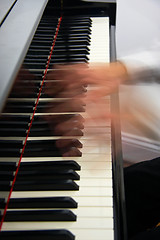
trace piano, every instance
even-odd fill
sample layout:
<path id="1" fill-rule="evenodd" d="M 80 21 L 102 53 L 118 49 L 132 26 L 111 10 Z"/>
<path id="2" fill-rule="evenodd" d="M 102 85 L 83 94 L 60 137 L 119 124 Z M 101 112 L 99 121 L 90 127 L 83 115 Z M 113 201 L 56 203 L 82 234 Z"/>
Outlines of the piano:
<path id="1" fill-rule="evenodd" d="M 79 63 L 88 67 L 89 62 L 106 62 L 115 61 L 116 57 L 115 44 L 115 24 L 116 4 L 114 0 L 106 1 L 36 0 L 22 0 L 16 1 L 2 1 L 3 9 L 0 19 L 1 23 L 0 36 L 0 52 L 1 84 L 0 93 L 1 97 L 0 136 L 0 204 L 1 213 L 0 239 L 4 240 L 13 239 L 33 240 L 31 239 L 62 240 L 127 240 L 126 226 L 122 160 L 119 120 L 115 118 L 112 122 L 108 121 L 99 126 L 94 123 L 87 124 L 85 120 L 89 106 L 85 105 L 81 99 L 74 102 L 74 97 L 78 94 L 85 95 L 90 86 L 79 86 L 74 92 L 65 89 L 66 83 L 60 77 L 62 71 L 69 75 L 68 63 L 73 66 Z M 118 95 L 115 93 L 105 99 L 106 111 L 118 112 Z"/>

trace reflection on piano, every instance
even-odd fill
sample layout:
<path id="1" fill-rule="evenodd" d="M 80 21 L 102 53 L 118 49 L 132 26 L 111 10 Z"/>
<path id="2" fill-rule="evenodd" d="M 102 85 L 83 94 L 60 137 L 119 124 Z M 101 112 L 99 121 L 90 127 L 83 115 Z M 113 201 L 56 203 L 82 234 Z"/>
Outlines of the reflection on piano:
<path id="1" fill-rule="evenodd" d="M 73 91 L 67 90 L 67 83 L 58 77 L 60 71 L 56 65 L 83 63 L 87 67 L 89 62 L 107 62 L 114 60 L 113 41 L 115 18 L 115 1 L 109 1 L 102 3 L 75 1 L 58 1 L 50 0 L 43 11 L 46 1 L 42 1 L 43 6 L 39 7 L 43 13 L 28 50 L 21 67 L 3 108 L 0 118 L 0 191 L 1 224 L 0 239 L 23 239 L 70 240 L 74 239 L 81 240 L 101 240 L 126 239 L 125 230 L 123 187 L 120 153 L 120 141 L 120 137 L 117 133 L 118 123 L 112 123 L 112 132 L 110 120 L 98 126 L 93 123 L 89 125 L 84 121 L 87 116 L 87 108 L 85 104 L 84 97 L 89 86 L 80 86 Z M 117 107 L 117 96 L 106 97 L 106 109 Z M 53 50 L 51 51 L 54 41 L 58 23 L 63 10 L 62 18 Z M 82 96 L 73 101 L 73 97 Z M 16 71 L 13 71 L 13 79 Z"/>

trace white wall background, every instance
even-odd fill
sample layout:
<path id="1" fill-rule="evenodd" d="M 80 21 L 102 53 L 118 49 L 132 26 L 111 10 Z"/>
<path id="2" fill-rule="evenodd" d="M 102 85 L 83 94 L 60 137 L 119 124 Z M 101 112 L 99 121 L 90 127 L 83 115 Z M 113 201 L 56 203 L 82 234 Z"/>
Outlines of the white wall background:
<path id="1" fill-rule="evenodd" d="M 117 21 L 116 25 L 117 31 L 117 51 L 118 57 L 120 57 L 133 52 L 142 50 L 147 49 L 151 47 L 158 41 L 160 41 L 160 0 L 117 0 Z"/>
<path id="2" fill-rule="evenodd" d="M 120 94 L 121 106 L 122 111 L 126 111 L 130 116 L 132 120 L 122 120 L 123 151 L 124 159 L 129 161 L 136 162 L 147 159 L 150 159 L 160 155 L 160 84 L 148 84 L 150 85 L 131 86 L 122 86 Z M 117 45 L 117 57 L 120 58 L 130 54 L 156 47 L 157 44 L 160 40 L 160 0 L 117 0 L 117 25 L 116 29 Z"/>

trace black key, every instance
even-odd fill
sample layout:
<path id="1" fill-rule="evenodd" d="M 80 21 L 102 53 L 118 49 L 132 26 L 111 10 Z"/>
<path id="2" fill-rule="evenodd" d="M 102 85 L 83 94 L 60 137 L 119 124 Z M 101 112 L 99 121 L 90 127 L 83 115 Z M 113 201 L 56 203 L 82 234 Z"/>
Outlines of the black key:
<path id="1" fill-rule="evenodd" d="M 27 208 L 77 208 L 77 202 L 75 202 L 75 200 L 70 197 L 40 197 L 38 198 L 12 198 L 10 199 L 8 208 L 14 209 Z M 0 207 L 4 207 L 5 203 L 4 199 L 1 199 L 0 202 Z"/>
<path id="2" fill-rule="evenodd" d="M 58 169 L 56 170 L 49 170 L 45 171 L 43 170 L 25 171 L 19 171 L 17 176 L 16 181 L 39 180 L 47 180 L 64 179 L 79 180 L 80 178 L 80 177 L 75 171 L 71 169 L 65 170 Z M 13 179 L 13 175 L 12 172 L 4 172 L 4 173 L 0 171 L 0 179 L 3 180 L 11 180 Z"/>
<path id="3" fill-rule="evenodd" d="M 76 216 L 72 211 L 68 210 L 28 210 L 26 211 L 23 210 L 19 211 L 7 211 L 5 218 L 5 222 L 9 222 L 24 221 L 76 221 Z"/>
<path id="4" fill-rule="evenodd" d="M 56 230 L 37 230 L 19 231 L 1 231 L 0 234 L 0 239 L 3 240 L 10 240 L 8 239 L 17 240 L 53 240 L 75 240 L 75 236 L 69 231 L 64 229 Z"/>
<path id="5" fill-rule="evenodd" d="M 63 169 L 68 170 L 66 169 L 80 170 L 80 166 L 76 161 L 70 160 L 68 161 L 53 161 L 37 162 L 21 162 L 20 169 L 21 170 L 45 170 L 43 171 L 50 170 L 56 170 L 60 169 L 61 170 Z"/>
<path id="6" fill-rule="evenodd" d="M 16 191 L 54 191 L 57 190 L 55 191 L 69 190 L 67 191 L 74 190 L 79 190 L 79 186 L 72 180 L 68 179 L 69 180 L 54 180 L 34 181 L 21 181 L 15 182 L 15 184 L 13 190 Z M 9 183 L 5 182 L 3 188 L 3 184 L 2 187 L 3 191 L 5 191 L 9 190 L 10 189 L 9 186 L 10 186 Z M 1 181 L 0 183 L 0 190 L 1 188 Z M 6 188 L 7 190 L 5 190 Z"/>
<path id="7" fill-rule="evenodd" d="M 77 139 L 60 139 L 56 141 L 56 146 L 59 148 L 71 147 L 69 148 L 73 147 L 78 148 L 82 148 L 83 146 L 83 144 Z"/>
<path id="8" fill-rule="evenodd" d="M 0 162 L 0 170 L 3 171 L 16 171 L 17 167 L 16 168 L 16 163 L 14 162 Z"/>
<path id="9" fill-rule="evenodd" d="M 51 59 L 50 63 L 54 63 L 55 59 L 57 61 L 59 59 L 68 59 L 73 61 L 77 59 L 84 59 L 88 60 L 88 57 L 84 54 L 71 54 L 73 55 L 69 54 L 68 55 L 66 54 L 64 55 L 53 55 Z"/>
<path id="10" fill-rule="evenodd" d="M 0 149 L 8 148 L 7 149 L 10 147 L 11 149 L 11 147 L 14 148 L 22 148 L 23 146 L 23 141 L 17 140 L 0 140 Z"/>
<path id="11" fill-rule="evenodd" d="M 57 117 L 55 116 L 49 115 L 39 116 L 41 115 L 36 115 L 34 116 L 34 120 L 33 125 L 35 121 L 36 123 L 39 122 L 44 121 L 42 120 L 47 119 L 46 121 L 50 122 L 48 123 L 53 123 L 53 120 L 55 124 L 59 123 L 60 122 L 66 121 L 72 118 L 77 117 L 77 121 L 83 121 L 84 123 L 84 120 L 80 114 L 75 114 L 71 113 L 73 114 L 66 114 L 68 115 L 64 114 L 58 115 Z M 50 140 L 48 140 L 47 144 L 52 141 Z M 57 121 L 54 121 L 55 120 Z"/>
<path id="12" fill-rule="evenodd" d="M 42 76 L 43 72 L 42 70 L 38 71 L 31 71 L 30 69 L 30 71 L 35 77 L 33 81 L 35 81 L 37 78 L 38 83 L 40 79 L 41 80 L 42 80 Z M 30 75 L 29 74 L 25 74 L 25 79 L 24 77 L 24 73 L 23 75 L 19 74 L 18 77 L 19 75 L 19 79 L 23 81 L 24 79 L 29 80 L 29 78 L 31 83 L 32 81 L 32 79 L 30 79 Z M 24 95 L 23 97 L 25 97 Z"/>
<path id="13" fill-rule="evenodd" d="M 79 54 L 82 53 L 84 54 L 84 51 L 88 54 L 90 50 L 89 49 L 87 46 L 83 46 L 82 44 L 82 46 L 78 45 L 68 45 L 66 41 L 65 47 L 62 45 L 63 46 L 59 45 L 55 47 L 55 48 L 57 52 L 58 54 L 58 52 L 62 52 L 62 50 L 65 54 L 67 51 L 67 55 L 70 55 L 70 52 L 72 55 L 72 50 L 74 55 L 74 51 Z"/>
<path id="14" fill-rule="evenodd" d="M 4 198 L 0 198 L 0 208 L 3 209 L 5 208 L 6 202 L 5 204 L 5 199 Z"/>
<path id="15" fill-rule="evenodd" d="M 53 129 L 50 127 L 38 127 L 40 128 L 36 127 L 37 128 L 32 127 L 30 132 L 29 135 L 31 137 L 36 137 L 40 136 L 38 137 L 45 136 L 63 136 L 63 132 L 57 131 L 53 128 Z M 83 136 L 82 127 L 81 128 L 81 129 L 74 127 L 72 129 L 72 127 L 68 130 L 69 134 L 65 136 L 75 136 L 75 137 L 79 136 Z M 53 146 L 47 151 L 51 151 L 56 150 L 57 153 L 58 149 Z"/>
<path id="16" fill-rule="evenodd" d="M 83 112 L 85 111 L 84 106 L 84 105 L 79 99 L 79 102 L 77 102 L 76 106 L 73 106 L 70 100 L 70 102 L 65 101 L 57 103 L 53 103 L 47 104 L 49 105 L 42 103 L 44 104 L 40 103 L 37 107 L 37 112 L 45 112 L 45 111 L 47 108 L 50 113 L 55 113 L 60 112 L 58 113 L 65 112 Z M 45 93 L 49 92 L 50 89 L 47 89 L 49 88 L 44 86 L 43 91 Z M 79 88 L 79 90 L 78 91 L 82 93 L 84 92 L 84 93 L 86 92 L 84 88 Z M 61 106 L 59 108 L 59 110 L 57 106 Z M 55 95 L 54 93 L 53 95 Z"/>
<path id="17" fill-rule="evenodd" d="M 29 134 L 30 137 L 36 137 L 40 136 L 38 137 L 45 136 L 53 136 L 53 132 L 50 130 L 49 126 L 47 127 L 39 127 L 37 125 L 35 129 L 35 126 L 32 126 L 32 127 Z M 53 149 L 53 146 L 52 147 Z"/>
<path id="18" fill-rule="evenodd" d="M 45 63 L 48 58 L 48 55 L 46 54 L 41 54 L 37 56 L 32 54 L 30 54 L 28 53 L 26 57 L 26 61 L 29 59 L 34 59 L 35 61 L 34 62 L 40 59 L 45 61 Z M 43 76 L 39 74 L 40 75 L 36 75 L 40 77 L 39 78 Z"/>
<path id="19" fill-rule="evenodd" d="M 29 79 L 28 80 L 26 79 L 20 81 L 23 81 L 23 85 L 24 83 L 25 85 L 34 83 L 35 86 L 39 88 L 40 88 L 42 80 L 40 79 L 41 80 L 37 79 L 33 79 L 35 80 Z M 29 101 L 24 102 L 22 99 L 22 103 L 21 101 L 18 102 L 23 104 L 28 104 L 28 102 L 31 106 L 31 103 L 32 103 L 34 107 L 35 103 L 35 101 L 32 102 Z M 10 101 L 14 101 L 12 100 L 14 99 L 10 100 Z"/>
<path id="20" fill-rule="evenodd" d="M 19 157 L 21 153 L 19 148 L 15 149 L 17 148 L 3 148 L 5 149 L 0 149 L 0 157 Z"/>
<path id="21" fill-rule="evenodd" d="M 67 44 L 73 46 L 73 45 L 78 46 L 76 45 L 88 46 L 89 45 L 89 41 L 88 41 L 85 39 L 77 39 L 73 40 L 65 40 L 67 41 L 62 40 L 56 41 L 55 46 L 55 47 L 60 46 Z M 38 39 L 35 43 L 35 44 L 38 43 Z"/>
<path id="22" fill-rule="evenodd" d="M 44 40 L 38 39 L 40 40 L 36 39 L 38 40 L 34 39 L 33 38 L 33 42 L 32 40 L 31 46 L 36 46 L 36 47 L 44 45 L 47 46 L 51 47 L 53 41 L 49 40 Z"/>
<path id="23" fill-rule="evenodd" d="M 26 135 L 26 128 L 13 128 L 13 126 L 11 127 L 4 128 L 2 129 L 1 127 L 0 132 L 0 136 L 1 136 L 7 137 L 5 136 L 9 137 L 13 136 L 15 137 L 22 136 L 20 137 L 25 137 Z"/>
<path id="24" fill-rule="evenodd" d="M 81 56 L 83 57 L 73 57 L 69 58 L 71 57 L 56 58 L 52 59 L 49 66 L 49 69 L 53 67 L 51 66 L 54 64 L 61 64 L 68 63 L 72 64 L 77 63 L 87 63 L 87 61 L 88 61 L 86 56 Z"/>
<path id="25" fill-rule="evenodd" d="M 33 106 L 23 106 L 19 105 L 11 106 L 7 105 L 4 109 L 4 111 L 2 112 L 9 113 L 14 113 L 12 112 L 17 113 L 32 113 L 33 111 Z"/>
<path id="26" fill-rule="evenodd" d="M 45 65 L 46 67 L 46 59 L 44 58 L 38 58 L 37 60 L 36 56 L 32 55 L 34 56 L 26 57 L 25 61 L 25 65 L 26 63 L 28 67 L 29 64 L 40 64 L 44 66 Z M 38 86 L 40 87 L 40 83 Z"/>
<path id="27" fill-rule="evenodd" d="M 63 21 L 63 26 L 70 24 L 73 26 L 77 26 L 75 27 L 80 26 L 91 26 L 91 20 L 89 19 L 84 20 L 78 19 L 80 20 L 76 19 L 72 20 L 74 19 L 67 20 L 69 19 L 65 19 L 65 21 Z"/>
<path id="28" fill-rule="evenodd" d="M 0 121 L 0 128 L 13 128 L 11 129 L 16 128 L 20 128 L 27 129 L 28 127 L 28 122 L 20 121 L 14 121 L 10 120 L 12 121 L 7 120 L 5 121 Z"/>
<path id="29" fill-rule="evenodd" d="M 30 46 L 30 50 L 40 50 L 38 49 L 42 50 L 40 49 L 50 50 L 51 46 L 52 46 L 52 43 L 49 47 L 47 44 L 46 46 L 43 42 L 42 45 L 37 45 L 31 44 Z"/>
<path id="30" fill-rule="evenodd" d="M 70 56 L 72 57 L 68 56 L 64 56 L 60 58 L 58 57 L 54 57 L 50 62 L 49 69 L 52 69 L 53 64 L 66 64 L 71 63 L 69 64 L 73 63 L 71 64 L 82 63 L 87 63 L 88 59 L 87 56 L 81 55 L 83 56 Z"/>
<path id="31" fill-rule="evenodd" d="M 11 181 L 12 181 L 14 177 L 14 175 L 12 171 L 1 171 L 0 169 L 0 181 L 6 181 L 4 180 Z"/>
<path id="32" fill-rule="evenodd" d="M 40 147 L 42 148 L 45 148 L 49 150 L 51 148 L 53 148 L 54 150 L 55 142 L 57 141 L 53 140 L 28 140 L 26 146 L 26 148 L 31 148 L 29 149 L 34 148 L 32 149 Z"/>
<path id="33" fill-rule="evenodd" d="M 18 82 L 18 84 L 13 87 L 12 92 L 12 93 L 16 93 L 20 92 L 25 93 L 27 92 L 28 93 L 38 92 L 39 91 L 39 87 L 35 86 L 32 84 L 32 86 L 24 86 L 25 84 L 24 85 L 23 80 L 22 80 Z M 24 101 L 23 105 L 24 105 L 28 105 L 27 104 L 32 105 L 33 101 L 27 101 L 26 104 L 25 103 Z M 10 102 L 10 104 L 14 102 L 15 102 L 17 101 L 13 101 L 9 100 L 11 101 L 7 102 L 7 106 Z M 19 101 L 15 104 L 18 105 L 19 105 Z M 32 82 L 33 81 L 30 81 L 30 85 Z"/>
<path id="34" fill-rule="evenodd" d="M 34 93 L 22 92 L 24 93 L 18 92 L 11 92 L 9 96 L 9 98 L 37 98 L 38 94 L 38 92 L 34 92 L 36 93 L 32 92 Z"/>
<path id="35" fill-rule="evenodd" d="M 38 55 L 36 56 L 41 55 L 49 55 L 50 51 L 48 48 L 48 50 L 44 49 L 45 50 L 41 49 L 41 50 L 36 49 L 38 50 L 33 50 L 29 49 L 28 52 L 29 55 Z"/>
<path id="36" fill-rule="evenodd" d="M 72 55 L 76 57 L 76 55 L 79 56 L 83 55 L 87 54 L 86 55 L 90 53 L 90 50 L 88 46 L 89 44 L 89 40 L 87 39 L 80 39 L 81 42 L 83 40 L 85 44 L 78 45 L 73 42 L 75 42 L 75 39 L 71 40 L 73 39 L 69 39 L 65 38 L 67 39 L 61 39 L 57 41 L 57 45 L 55 45 L 55 55 L 60 57 L 65 56 L 72 56 Z M 74 43 L 74 44 L 71 43 L 71 41 Z M 52 58 L 54 55 L 53 53 Z"/>
<path id="37" fill-rule="evenodd" d="M 45 30 L 38 28 L 36 32 L 36 34 L 49 35 L 50 35 L 54 36 L 55 32 L 55 28 L 51 30 L 52 29 L 45 29 L 47 30 L 43 29 Z"/>
<path id="38" fill-rule="evenodd" d="M 44 147 L 42 147 L 28 148 L 26 146 L 25 151 L 23 155 L 25 157 L 58 157 L 62 156 L 58 149 L 53 147 L 51 148 L 53 149 L 47 149 Z"/>
<path id="39" fill-rule="evenodd" d="M 24 115 L 2 115 L 0 118 L 0 122 L 3 121 L 20 121 L 29 122 L 30 120 L 30 116 Z"/>
<path id="40" fill-rule="evenodd" d="M 30 62 L 32 63 L 25 61 L 25 64 L 27 68 L 32 69 L 45 69 L 46 67 L 46 60 L 44 63 L 40 63 L 32 62 L 34 63 Z"/>
<path id="41" fill-rule="evenodd" d="M 30 136 L 50 136 L 52 135 L 53 137 L 53 133 L 50 129 L 49 123 L 46 121 L 33 121 L 32 126 L 32 128 L 30 130 Z"/>
<path id="42" fill-rule="evenodd" d="M 10 191 L 11 187 L 11 182 L 9 181 L 0 181 L 0 191 Z"/>
<path id="43" fill-rule="evenodd" d="M 8 99 L 6 106 L 8 105 L 11 106 L 25 106 L 23 107 L 28 106 L 33 106 L 31 107 L 35 106 L 35 101 L 28 101 L 30 100 L 26 101 L 21 100 L 23 101 L 18 101 L 14 100 L 16 101 Z M 13 88 L 18 90 L 18 91 L 23 89 L 25 86 L 24 86 L 23 85 L 25 85 L 29 84 L 32 82 L 28 80 L 29 81 L 22 81 L 22 80 L 18 83 L 21 84 L 19 83 L 23 82 L 23 83 L 22 87 L 21 85 L 20 87 L 17 87 Z M 37 92 L 39 88 L 38 86 L 37 90 Z"/>
<path id="44" fill-rule="evenodd" d="M 71 35 L 84 35 L 82 34 L 86 35 L 85 34 L 89 35 L 91 32 L 92 31 L 88 28 L 89 29 L 72 29 L 66 28 L 66 29 L 62 27 L 62 30 L 60 27 L 59 31 L 59 35 L 64 35 L 62 36 Z"/>
<path id="45" fill-rule="evenodd" d="M 48 122 L 44 120 L 42 120 L 37 118 L 37 121 L 35 121 L 36 118 L 35 117 L 33 123 L 32 123 L 32 128 L 34 127 L 35 129 L 36 127 L 42 127 L 45 128 L 48 127 Z M 38 116 L 37 116 L 38 117 Z"/>
<path id="46" fill-rule="evenodd" d="M 76 38 L 85 39 L 90 39 L 90 35 L 89 37 L 88 33 L 69 33 L 61 32 L 63 33 L 59 33 L 57 37 L 57 42 L 60 38 L 60 40 L 64 39 L 62 40 L 67 39 L 78 39 Z"/>

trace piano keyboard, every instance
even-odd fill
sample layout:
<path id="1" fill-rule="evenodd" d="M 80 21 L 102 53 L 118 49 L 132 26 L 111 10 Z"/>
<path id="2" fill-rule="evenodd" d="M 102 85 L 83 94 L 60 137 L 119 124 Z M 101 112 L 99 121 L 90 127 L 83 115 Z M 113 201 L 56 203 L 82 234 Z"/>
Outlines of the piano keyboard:
<path id="1" fill-rule="evenodd" d="M 79 109 L 75 109 L 70 112 L 59 112 L 55 106 L 55 102 L 59 102 L 72 98 L 72 94 L 69 95 L 50 97 L 50 86 L 56 86 L 56 79 L 45 80 L 44 91 L 42 92 L 24 154 L 21 163 L 20 168 L 0 234 L 1 239 L 34 239 L 70 240 L 74 239 L 79 240 L 114 240 L 113 209 L 112 167 L 111 154 L 111 131 L 110 120 L 103 125 L 98 126 L 93 123 L 89 125 L 84 122 L 84 128 L 78 125 L 68 136 L 62 136 L 58 133 L 53 135 L 53 132 L 48 130 L 48 124 L 46 120 L 54 121 L 57 125 L 56 115 L 61 120 L 67 116 L 74 117 L 81 121 L 81 115 L 86 119 L 87 107 L 85 112 L 81 105 Z M 40 23 L 24 61 L 24 66 L 30 69 L 30 73 L 24 69 L 20 72 L 19 79 L 22 79 L 20 88 L 17 84 L 15 90 L 11 92 L 5 109 L 0 120 L 1 124 L 0 139 L 2 146 L 0 150 L 1 158 L 0 157 L 1 172 L 4 177 L 0 186 L 1 192 L 0 207 L 4 208 L 7 192 L 10 187 L 16 167 L 16 163 L 19 159 L 30 119 L 41 80 L 46 63 L 46 57 L 49 51 L 57 23 L 56 19 L 43 17 Z M 82 20 L 69 18 L 64 25 L 61 26 L 53 54 L 48 72 L 54 72 L 51 66 L 55 63 L 84 63 L 88 62 L 88 57 L 90 62 L 109 62 L 109 18 L 83 18 Z M 65 152 L 55 146 L 58 139 L 69 141 L 75 145 L 66 150 L 70 153 L 69 157 L 65 156 Z M 65 36 L 65 28 L 70 27 L 71 21 L 75 24 L 70 28 L 69 35 Z M 109 96 L 106 100 L 106 108 L 109 110 L 110 101 Z M 63 48 L 62 45 L 66 40 L 70 45 Z M 89 38 L 91 24 L 92 26 L 92 32 Z M 97 55 L 95 46 L 99 46 Z M 46 109 L 45 107 L 48 102 L 50 107 Z M 24 84 L 28 87 L 23 91 Z M 49 21 L 49 27 L 45 26 Z M 50 113 L 50 109 L 56 110 Z M 82 27 L 77 28 L 81 23 Z M 40 47 L 45 44 L 43 48 Z"/>

